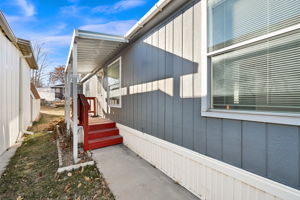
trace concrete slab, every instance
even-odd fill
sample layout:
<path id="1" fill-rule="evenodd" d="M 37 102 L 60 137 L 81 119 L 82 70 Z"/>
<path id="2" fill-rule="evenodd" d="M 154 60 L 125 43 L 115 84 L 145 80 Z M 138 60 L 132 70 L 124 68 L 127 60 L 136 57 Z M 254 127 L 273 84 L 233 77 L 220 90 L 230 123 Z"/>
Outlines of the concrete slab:
<path id="1" fill-rule="evenodd" d="M 0 178 L 2 174 L 5 170 L 5 169 L 9 162 L 11 158 L 15 153 L 18 147 L 21 146 L 21 142 L 19 143 L 17 143 L 11 147 L 6 151 L 2 154 L 0 156 Z"/>
<path id="2" fill-rule="evenodd" d="M 92 151 L 94 160 L 96 161 L 98 169 L 102 172 L 111 190 L 118 200 L 165 200 L 169 199 L 176 200 L 196 200 L 198 198 L 181 186 L 177 184 L 170 178 L 141 158 L 139 156 L 123 145 L 116 145 Z"/>

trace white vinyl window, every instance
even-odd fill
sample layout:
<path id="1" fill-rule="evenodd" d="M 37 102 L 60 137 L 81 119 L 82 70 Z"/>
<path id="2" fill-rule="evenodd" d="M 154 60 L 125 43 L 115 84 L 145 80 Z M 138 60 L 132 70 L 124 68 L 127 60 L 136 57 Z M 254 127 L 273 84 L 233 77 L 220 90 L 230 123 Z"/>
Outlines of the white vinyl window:
<path id="1" fill-rule="evenodd" d="M 109 65 L 108 66 L 107 73 L 107 77 L 108 95 L 108 105 L 112 107 L 117 107 L 121 108 L 121 57 L 120 57 Z"/>
<path id="2" fill-rule="evenodd" d="M 299 113 L 300 115 L 300 1 L 290 0 L 207 0 L 202 11 L 204 30 L 207 34 L 203 39 L 205 40 L 202 52 L 203 54 L 204 73 L 208 78 L 203 82 L 206 87 L 203 93 L 204 98 L 201 112 L 205 115 L 210 116 L 270 122 L 289 124 L 300 124 Z"/>

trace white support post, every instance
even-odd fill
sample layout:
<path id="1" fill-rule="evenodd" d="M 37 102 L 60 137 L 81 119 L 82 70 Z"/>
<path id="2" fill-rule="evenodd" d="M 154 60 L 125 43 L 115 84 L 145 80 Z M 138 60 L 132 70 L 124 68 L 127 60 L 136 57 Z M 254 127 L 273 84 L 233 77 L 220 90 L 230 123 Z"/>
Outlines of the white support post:
<path id="1" fill-rule="evenodd" d="M 73 127 L 73 157 L 74 163 L 77 163 L 78 159 L 78 119 L 77 102 L 78 94 L 77 90 L 78 86 L 77 84 L 78 80 L 77 69 L 77 44 L 75 40 L 73 47 L 73 56 L 72 72 L 73 77 L 72 75 L 73 82 L 72 80 L 73 86 Z"/>
<path id="2" fill-rule="evenodd" d="M 65 123 L 67 123 L 67 82 L 68 84 L 67 76 L 67 72 L 65 72 L 64 75 L 65 91 L 64 89 L 65 103 L 64 110 L 65 116 L 64 114 L 65 118 Z"/>
<path id="3" fill-rule="evenodd" d="M 65 76 L 65 117 L 67 125 L 67 133 L 69 136 L 70 132 L 70 80 L 71 82 L 70 78 L 70 74 L 69 71 L 66 71 Z"/>
<path id="4" fill-rule="evenodd" d="M 65 104 L 64 109 L 65 123 L 67 122 L 67 117 L 66 119 L 67 113 L 66 98 L 66 90 L 67 86 L 66 88 L 67 82 L 67 77 L 66 79 L 67 75 L 67 71 L 66 73 L 65 71 L 64 76 L 65 90 L 64 89 L 65 97 Z"/>

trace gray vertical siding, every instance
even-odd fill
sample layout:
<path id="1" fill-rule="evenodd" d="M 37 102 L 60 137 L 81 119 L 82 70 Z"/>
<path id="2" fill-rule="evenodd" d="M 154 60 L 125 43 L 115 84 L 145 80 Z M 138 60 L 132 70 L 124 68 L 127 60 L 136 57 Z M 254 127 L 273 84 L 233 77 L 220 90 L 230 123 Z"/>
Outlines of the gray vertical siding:
<path id="1" fill-rule="evenodd" d="M 247 170 L 263 176 L 267 176 L 267 158 L 266 151 L 267 153 L 266 136 L 266 124 L 262 123 L 248 122 L 243 122 L 242 129 L 243 136 L 242 139 L 242 167 Z"/>
<path id="2" fill-rule="evenodd" d="M 159 27 L 158 34 L 158 46 L 161 51 L 162 49 L 162 53 L 158 52 L 158 80 L 162 80 L 164 81 L 159 81 L 158 86 L 160 89 L 165 90 L 165 80 L 164 80 L 166 77 L 165 73 L 166 69 L 166 62 L 165 64 L 166 56 L 166 50 L 165 46 L 166 46 L 165 40 L 166 36 L 165 30 L 166 28 L 164 24 L 163 26 Z M 165 99 L 166 94 L 158 91 L 158 137 L 162 139 L 165 139 Z"/>
<path id="3" fill-rule="evenodd" d="M 165 39 L 166 44 L 165 63 L 165 78 L 169 78 L 173 77 L 174 70 L 173 66 L 173 56 L 174 46 L 173 42 L 174 36 L 173 28 L 174 24 L 172 19 L 166 23 L 165 28 L 166 26 Z M 173 111 L 174 113 L 173 109 L 173 97 L 170 95 L 166 95 L 165 100 L 165 140 L 170 141 L 168 142 L 173 142 Z M 167 89 L 174 87 L 168 84 L 170 83 L 166 83 L 166 89 Z"/>
<path id="4" fill-rule="evenodd" d="M 150 31 L 121 53 L 122 59 L 122 87 L 127 89 L 127 95 L 122 96 L 122 108 L 111 108 L 111 113 L 107 116 L 123 124 L 157 137 L 193 150 L 211 157 L 290 186 L 296 188 L 300 188 L 300 148 L 300 127 L 222 119 L 201 117 L 200 76 L 200 64 L 201 33 L 200 2 L 192 1 L 183 8 Z M 136 85 L 131 94 L 129 88 Z"/>

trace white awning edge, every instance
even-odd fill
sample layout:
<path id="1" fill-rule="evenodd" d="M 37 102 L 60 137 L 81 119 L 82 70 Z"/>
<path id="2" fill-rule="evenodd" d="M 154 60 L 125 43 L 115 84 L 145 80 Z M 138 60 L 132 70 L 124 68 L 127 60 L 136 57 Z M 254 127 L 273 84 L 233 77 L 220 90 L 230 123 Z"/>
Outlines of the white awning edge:
<path id="1" fill-rule="evenodd" d="M 105 60 L 109 59 L 108 55 L 107 57 L 107 52 L 105 52 L 103 50 L 107 49 L 108 53 L 113 49 L 109 49 L 104 43 L 110 42 L 114 44 L 116 46 L 122 46 L 120 45 L 130 42 L 125 38 L 126 37 L 109 34 L 100 33 L 88 31 L 83 30 L 75 29 L 73 33 L 72 39 L 66 64 L 66 68 L 65 71 L 67 71 L 72 60 L 72 54 L 74 43 L 77 43 L 92 42 L 92 44 L 97 44 L 98 41 L 98 43 L 97 48 L 91 49 L 95 51 L 96 51 L 100 49 L 101 45 L 103 44 L 103 45 L 102 51 L 98 52 L 99 54 L 97 59 L 95 58 L 95 54 L 91 54 L 90 60 L 91 59 L 95 62 L 96 60 L 100 63 Z M 102 60 L 99 61 L 99 57 L 101 57 L 101 52 L 103 53 L 104 56 Z M 78 45 L 79 51 L 80 53 L 80 45 Z M 80 56 L 77 61 L 80 62 Z M 91 63 L 94 64 L 96 64 L 95 63 Z"/>

